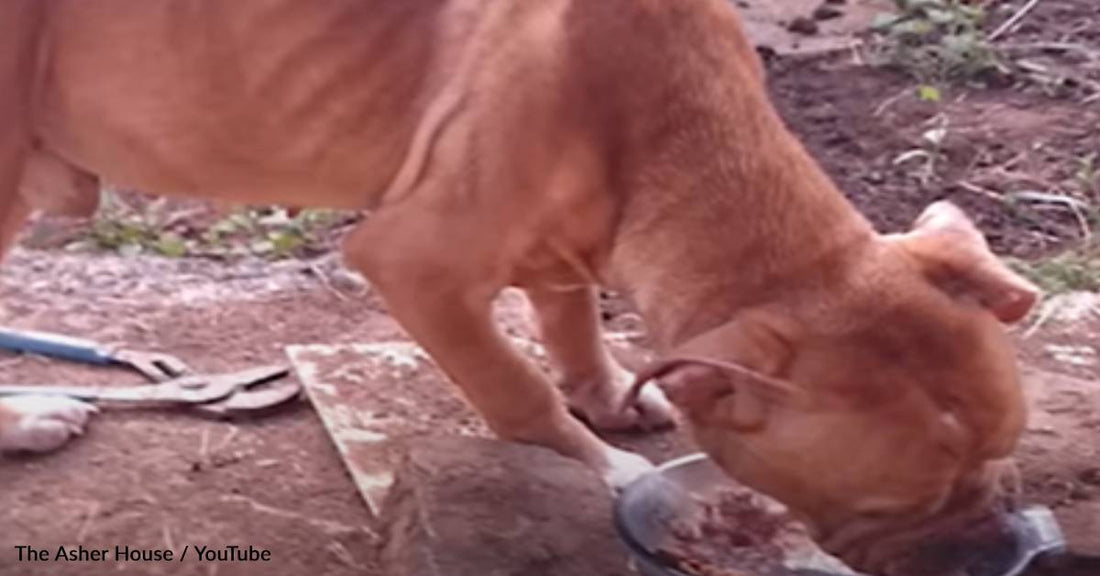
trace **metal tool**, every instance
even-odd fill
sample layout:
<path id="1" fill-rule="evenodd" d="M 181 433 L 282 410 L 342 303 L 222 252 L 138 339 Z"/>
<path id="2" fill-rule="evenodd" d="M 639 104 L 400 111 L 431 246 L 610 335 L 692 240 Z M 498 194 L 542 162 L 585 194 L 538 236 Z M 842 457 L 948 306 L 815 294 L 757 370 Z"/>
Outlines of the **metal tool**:
<path id="1" fill-rule="evenodd" d="M 278 386 L 261 386 L 288 375 L 290 369 L 284 365 L 271 365 L 218 375 L 190 375 L 154 384 L 127 387 L 8 385 L 0 385 L 0 396 L 32 394 L 37 395 L 58 395 L 91 402 L 148 406 L 185 406 L 207 414 L 220 416 L 266 409 L 290 400 L 299 394 L 300 386 L 294 382 Z"/>
<path id="2" fill-rule="evenodd" d="M 1049 555 L 1057 555 L 1065 553 L 1066 543 L 1063 533 L 1052 511 L 1046 507 L 1034 506 L 1016 512 L 1007 518 L 1009 529 L 1013 538 L 1005 545 L 995 546 L 986 553 L 978 567 L 968 567 L 967 576 L 1020 576 L 1039 557 Z"/>
<path id="3" fill-rule="evenodd" d="M 190 372 L 188 366 L 180 359 L 168 354 L 138 351 L 105 345 L 95 341 L 51 333 L 0 328 L 0 349 L 36 354 L 49 357 L 102 366 L 115 365 L 125 365 L 137 371 L 154 381 L 161 382 L 182 376 Z"/>

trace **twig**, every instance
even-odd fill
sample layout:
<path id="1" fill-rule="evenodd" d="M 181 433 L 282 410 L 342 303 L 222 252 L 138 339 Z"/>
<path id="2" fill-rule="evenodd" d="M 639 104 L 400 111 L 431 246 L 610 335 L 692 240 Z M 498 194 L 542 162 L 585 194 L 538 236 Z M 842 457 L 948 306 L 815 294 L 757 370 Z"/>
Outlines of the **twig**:
<path id="1" fill-rule="evenodd" d="M 992 42 L 1016 25 L 1020 23 L 1028 13 L 1035 9 L 1038 4 L 1038 0 L 1032 0 L 1025 4 L 1019 11 L 1012 15 L 1012 18 L 1008 19 L 989 35 L 988 42 Z"/>
<path id="2" fill-rule="evenodd" d="M 310 516 L 288 509 L 278 508 L 264 504 L 246 496 L 231 494 L 220 496 L 219 500 L 224 503 L 234 503 L 247 505 L 253 512 L 268 514 L 275 517 L 304 523 L 331 536 L 340 536 L 350 534 L 365 534 L 373 538 L 378 536 L 370 527 L 363 525 L 351 525 L 324 518 Z M 424 510 L 424 506 L 419 509 Z"/>
<path id="3" fill-rule="evenodd" d="M 161 229 L 170 229 L 196 217 L 210 212 L 210 208 L 206 206 L 201 207 L 179 210 L 167 215 L 163 222 L 159 223 L 157 227 Z"/>
<path id="4" fill-rule="evenodd" d="M 852 65 L 863 67 L 866 63 L 862 50 L 864 42 L 860 39 L 855 39 L 847 46 L 850 50 L 852 58 Z"/>
<path id="5" fill-rule="evenodd" d="M 1021 191 L 1009 194 L 1009 197 L 1014 199 L 1038 203 L 1055 204 L 1062 205 L 1068 208 L 1075 209 L 1087 209 L 1088 205 L 1082 201 L 1060 192 Z"/>
<path id="6" fill-rule="evenodd" d="M 1065 84 L 1068 80 L 1092 90 L 1094 94 L 1100 91 L 1100 82 L 1093 81 L 1083 76 L 1073 74 L 1063 69 L 1050 72 L 1048 68 L 1021 60 L 1016 63 L 1027 75 L 1031 81 L 1044 85 L 1054 85 Z"/>
<path id="7" fill-rule="evenodd" d="M 92 502 L 88 507 L 84 519 L 76 536 L 76 541 L 78 544 L 82 544 L 87 536 L 94 521 L 100 510 L 101 506 L 100 502 Z"/>
<path id="8" fill-rule="evenodd" d="M 322 287 L 334 295 L 338 300 L 346 302 L 350 300 L 350 297 L 334 286 L 331 280 L 325 272 L 317 263 L 310 263 L 307 268 L 318 280 Z"/>
<path id="9" fill-rule="evenodd" d="M 1051 193 L 1025 191 L 1011 194 L 1009 196 L 1015 199 L 1027 201 L 1060 205 L 1070 210 L 1075 217 L 1080 227 L 1082 236 L 1086 241 L 1092 238 L 1091 229 L 1083 211 L 1090 206 L 1085 203 L 1061 192 Z"/>
<path id="10" fill-rule="evenodd" d="M 1004 202 L 1004 196 L 994 191 L 963 180 L 956 181 L 956 185 L 970 192 L 984 196 L 999 202 Z"/>
<path id="11" fill-rule="evenodd" d="M 1026 159 L 1028 155 L 1028 151 L 1026 150 L 1019 153 L 1008 160 L 993 168 L 994 170 L 998 170 L 1004 173 L 1013 168 L 1022 161 Z"/>
<path id="12" fill-rule="evenodd" d="M 239 428 L 236 426 L 231 426 L 229 431 L 223 438 L 216 447 L 213 448 L 212 452 L 216 454 L 220 452 L 227 447 L 232 440 L 237 436 L 239 432 Z"/>
<path id="13" fill-rule="evenodd" d="M 207 458 L 209 445 L 210 427 L 204 427 L 202 431 L 198 456 L 199 458 L 199 462 L 204 462 Z"/>
<path id="14" fill-rule="evenodd" d="M 1100 59 L 1100 51 L 1094 51 L 1081 44 L 1062 42 L 1029 42 L 1025 43 L 1008 43 L 1000 44 L 999 47 L 1004 50 L 1057 50 L 1065 52 L 1074 52 L 1082 55 L 1090 60 L 1096 60 Z"/>
<path id="15" fill-rule="evenodd" d="M 175 549 L 174 541 L 173 540 L 171 530 L 166 521 L 162 525 L 162 534 L 164 542 L 166 549 L 172 550 Z"/>
<path id="16" fill-rule="evenodd" d="M 910 92 L 912 88 L 907 86 L 897 93 L 889 97 L 879 104 L 872 113 L 873 117 L 879 117 L 891 106 Z"/>
<path id="17" fill-rule="evenodd" d="M 1031 0 L 1002 24 L 988 36 L 988 41 L 992 42 L 1005 33 L 1017 24 L 1031 11 L 1037 6 L 1040 0 Z"/>
<path id="18" fill-rule="evenodd" d="M 1004 165 L 991 168 L 986 171 L 987 174 L 996 175 L 1008 181 L 1020 183 L 1025 183 L 1038 188 L 1053 189 L 1058 189 L 1057 185 L 1041 178 L 1028 174 L 1018 174 L 1005 169 Z"/>
<path id="19" fill-rule="evenodd" d="M 1091 241 L 1092 237 L 1091 227 L 1083 212 L 1077 204 L 1069 204 L 1071 210 L 1077 220 L 1079 226 L 1081 231 L 1082 239 L 1086 242 Z"/>
<path id="20" fill-rule="evenodd" d="M 0 368 L 17 365 L 27 358 L 26 354 L 19 353 L 11 358 L 6 358 L 0 359 Z"/>
<path id="21" fill-rule="evenodd" d="M 326 547 L 335 557 L 348 566 L 357 570 L 362 570 L 363 566 L 357 562 L 347 548 L 337 540 L 332 540 Z"/>
<path id="22" fill-rule="evenodd" d="M 1050 319 L 1054 312 L 1055 306 L 1048 302 L 1047 306 L 1045 306 L 1041 313 L 1022 335 L 1022 339 L 1028 339 L 1032 336 Z"/>

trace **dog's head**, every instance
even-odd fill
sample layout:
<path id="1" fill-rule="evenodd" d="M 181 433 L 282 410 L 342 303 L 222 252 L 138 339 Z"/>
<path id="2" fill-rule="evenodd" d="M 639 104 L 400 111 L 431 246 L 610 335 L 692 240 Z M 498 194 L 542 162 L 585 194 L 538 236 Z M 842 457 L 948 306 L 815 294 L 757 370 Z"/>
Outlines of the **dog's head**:
<path id="1" fill-rule="evenodd" d="M 688 420 L 699 445 L 731 476 L 782 501 L 809 524 L 822 545 L 856 567 L 881 574 L 906 574 L 904 553 L 929 536 L 956 529 L 990 509 L 1001 469 L 1017 442 L 1026 416 L 1013 350 L 1001 324 L 1019 320 L 1028 312 L 1039 294 L 1032 285 L 1006 268 L 989 250 L 982 236 L 960 210 L 945 202 L 929 206 L 910 233 L 878 237 L 839 267 L 806 280 L 807 286 L 779 305 L 755 308 L 677 348 L 672 358 L 656 365 L 639 379 L 655 379 Z"/>

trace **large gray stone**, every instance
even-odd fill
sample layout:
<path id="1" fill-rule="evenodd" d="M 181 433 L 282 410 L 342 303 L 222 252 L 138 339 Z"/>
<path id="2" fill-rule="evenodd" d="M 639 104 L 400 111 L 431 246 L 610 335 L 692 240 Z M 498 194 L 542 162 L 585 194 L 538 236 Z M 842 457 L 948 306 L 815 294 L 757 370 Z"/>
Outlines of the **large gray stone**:
<path id="1" fill-rule="evenodd" d="M 631 576 L 624 550 L 615 537 L 611 519 L 612 496 L 596 475 L 579 463 L 542 448 L 474 438 L 437 437 L 411 441 L 383 509 L 383 565 L 388 576 Z"/>

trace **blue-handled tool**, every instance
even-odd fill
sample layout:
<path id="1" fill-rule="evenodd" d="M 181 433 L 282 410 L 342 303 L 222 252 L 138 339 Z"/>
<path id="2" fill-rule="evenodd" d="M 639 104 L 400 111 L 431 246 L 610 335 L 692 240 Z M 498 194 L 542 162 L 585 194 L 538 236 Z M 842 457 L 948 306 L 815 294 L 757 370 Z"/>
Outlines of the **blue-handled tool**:
<path id="1" fill-rule="evenodd" d="M 190 372 L 188 366 L 178 358 L 167 354 L 137 351 L 104 345 L 95 341 L 51 333 L 0 328 L 0 349 L 32 354 L 95 365 L 123 365 L 134 369 L 154 381 L 164 381 L 179 377 Z"/>

